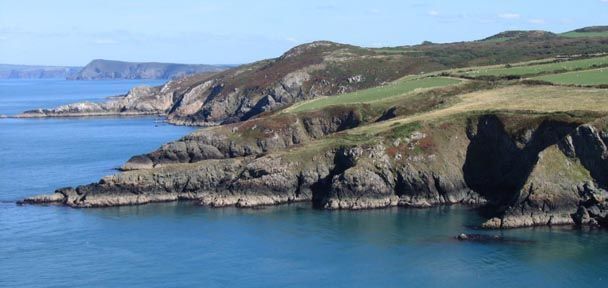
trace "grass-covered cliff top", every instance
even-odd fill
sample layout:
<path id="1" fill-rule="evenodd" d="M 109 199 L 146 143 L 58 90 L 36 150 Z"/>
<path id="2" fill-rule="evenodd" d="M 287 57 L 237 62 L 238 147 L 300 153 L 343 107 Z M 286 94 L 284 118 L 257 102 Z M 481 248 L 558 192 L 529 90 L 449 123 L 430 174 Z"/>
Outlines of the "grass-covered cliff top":
<path id="1" fill-rule="evenodd" d="M 501 71 L 494 78 L 472 77 L 457 70 L 449 70 L 404 77 L 377 87 L 333 96 L 326 96 L 294 104 L 288 108 L 243 122 L 203 129 L 194 133 L 194 137 L 205 137 L 211 133 L 224 136 L 235 144 L 255 145 L 261 141 L 272 141 L 286 137 L 303 123 L 342 121 L 348 114 L 357 119 L 349 126 L 304 140 L 296 145 L 269 152 L 278 153 L 289 159 L 313 159 L 329 150 L 342 146 L 371 145 L 390 142 L 405 137 L 418 130 L 429 135 L 439 133 L 444 129 L 458 129 L 462 132 L 469 118 L 487 114 L 501 115 L 507 130 L 517 131 L 538 125 L 539 119 L 553 119 L 557 121 L 581 124 L 591 122 L 608 114 L 608 77 L 602 77 L 605 68 L 595 68 L 604 65 L 607 56 L 600 55 L 593 57 L 562 59 L 557 62 L 553 58 L 530 62 L 514 63 L 509 67 L 471 67 L 466 71 Z M 520 73 L 517 78 L 508 77 L 511 70 L 520 67 L 530 69 L 533 73 Z M 567 67 L 573 71 L 567 72 L 555 67 Z"/>

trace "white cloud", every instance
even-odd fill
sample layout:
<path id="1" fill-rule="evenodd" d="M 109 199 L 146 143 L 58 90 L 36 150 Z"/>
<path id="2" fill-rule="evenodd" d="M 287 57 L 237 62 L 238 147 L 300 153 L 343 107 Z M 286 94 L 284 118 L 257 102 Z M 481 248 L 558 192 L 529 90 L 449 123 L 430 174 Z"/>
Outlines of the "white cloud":
<path id="1" fill-rule="evenodd" d="M 536 18 L 538 19 L 532 19 L 528 20 L 529 23 L 534 24 L 544 24 L 547 22 L 543 19 Z"/>
<path id="2" fill-rule="evenodd" d="M 381 10 L 376 8 L 372 8 L 374 9 L 370 9 L 369 12 L 372 14 L 377 14 L 381 13 Z"/>
<path id="3" fill-rule="evenodd" d="M 297 41 L 297 39 L 293 37 L 288 37 L 284 39 L 289 42 L 296 43 Z"/>
<path id="4" fill-rule="evenodd" d="M 604 3 L 608 3 L 608 0 L 600 0 L 600 2 Z"/>
<path id="5" fill-rule="evenodd" d="M 4 36 L 0 35 L 0 41 L 4 41 L 10 39 L 6 36 Z"/>
<path id="6" fill-rule="evenodd" d="M 520 18 L 520 14 L 514 13 L 502 13 L 498 15 L 499 18 L 506 19 L 510 19 L 508 20 L 514 19 L 518 19 Z"/>
<path id="7" fill-rule="evenodd" d="M 439 16 L 440 14 L 438 11 L 434 10 L 430 10 L 429 12 L 428 10 L 428 15 L 433 16 Z"/>

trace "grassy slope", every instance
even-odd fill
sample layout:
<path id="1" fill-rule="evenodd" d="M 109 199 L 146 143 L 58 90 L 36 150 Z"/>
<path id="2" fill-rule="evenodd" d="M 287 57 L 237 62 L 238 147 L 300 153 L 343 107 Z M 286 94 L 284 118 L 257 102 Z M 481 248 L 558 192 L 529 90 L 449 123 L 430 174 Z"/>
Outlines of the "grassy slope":
<path id="1" fill-rule="evenodd" d="M 346 134 L 371 136 L 382 132 L 395 125 L 415 123 L 469 113 L 488 111 L 525 111 L 539 113 L 550 113 L 576 111 L 584 111 L 596 113 L 608 113 L 608 89 L 549 86 L 534 86 L 518 85 L 514 82 L 506 82 L 499 88 L 462 94 L 452 97 L 443 105 L 428 110 L 401 116 L 387 121 L 365 125 L 351 130 Z M 438 87 L 454 85 L 460 81 L 456 78 L 415 76 L 409 76 L 396 81 L 391 85 L 379 87 L 342 95 L 317 99 L 299 104 L 288 109 L 284 112 L 308 112 L 316 110 L 321 110 L 330 106 L 350 106 L 360 103 L 372 103 L 372 106 L 386 107 L 381 100 L 389 100 L 400 101 L 390 105 L 407 105 L 419 96 L 425 97 L 424 93 L 410 93 L 419 88 L 432 88 L 425 90 L 436 91 Z M 551 74 L 530 79 L 542 80 L 559 84 L 591 85 L 608 84 L 608 68 L 590 70 L 584 70 L 565 73 Z M 527 65 L 508 69 L 500 68 L 491 68 L 500 71 L 523 71 L 518 69 L 527 69 L 527 74 L 550 73 L 557 71 L 583 69 L 598 65 L 608 65 L 608 56 L 554 63 L 550 63 Z M 546 59 L 545 62 L 549 62 L 553 59 Z"/>
<path id="2" fill-rule="evenodd" d="M 453 100 L 435 109 L 415 114 L 401 116 L 386 121 L 369 123 L 349 130 L 329 135 L 323 138 L 299 146 L 295 146 L 279 153 L 290 159 L 308 159 L 315 155 L 322 155 L 326 149 L 343 146 L 364 145 L 370 145 L 409 135 L 414 131 L 420 131 L 428 128 L 430 133 L 438 127 L 448 126 L 452 123 L 466 123 L 467 117 L 488 113 L 511 115 L 516 119 L 525 119 L 527 115 L 538 115 L 531 118 L 543 115 L 570 115 L 583 118 L 589 121 L 608 115 L 608 89 L 548 86 L 507 85 L 499 88 L 468 93 L 455 96 Z M 408 96 L 406 100 L 412 98 Z"/>
<path id="3" fill-rule="evenodd" d="M 289 112 L 300 112 L 316 110 L 335 105 L 346 105 L 360 103 L 365 103 L 389 99 L 395 97 L 401 96 L 419 89 L 442 87 L 457 84 L 462 82 L 462 80 L 442 77 L 406 78 L 399 80 L 387 85 L 340 95 L 315 99 L 310 101 L 304 102 L 293 107 L 287 110 Z"/>
<path id="4" fill-rule="evenodd" d="M 608 37 L 608 31 L 594 32 L 582 32 L 570 31 L 572 32 L 568 32 L 560 34 L 560 36 L 564 37 L 575 38 L 594 37 Z"/>
<path id="5" fill-rule="evenodd" d="M 528 76 L 532 75 L 557 72 L 566 70 L 567 71 L 583 69 L 588 69 L 597 66 L 604 66 L 608 65 L 608 56 L 604 56 L 602 57 L 597 57 L 584 59 L 550 63 L 534 65 L 523 65 L 521 66 L 517 65 L 510 68 L 504 67 L 481 67 L 477 69 L 463 73 L 462 75 L 471 77 L 486 76 Z"/>
<path id="6" fill-rule="evenodd" d="M 480 91 L 457 96 L 457 101 L 452 105 L 431 111 L 377 123 L 353 129 L 349 132 L 354 134 L 367 133 L 377 133 L 385 130 L 396 124 L 403 124 L 434 120 L 472 112 L 495 111 L 524 111 L 546 113 L 577 111 L 584 111 L 608 113 L 608 89 L 599 89 L 547 86 L 528 86 L 516 85 L 490 90 Z"/>
<path id="7" fill-rule="evenodd" d="M 555 84 L 568 85 L 581 85 L 585 86 L 604 85 L 608 84 L 608 68 L 599 68 L 601 69 L 586 70 L 547 75 L 536 77 L 532 79 L 550 82 Z"/>

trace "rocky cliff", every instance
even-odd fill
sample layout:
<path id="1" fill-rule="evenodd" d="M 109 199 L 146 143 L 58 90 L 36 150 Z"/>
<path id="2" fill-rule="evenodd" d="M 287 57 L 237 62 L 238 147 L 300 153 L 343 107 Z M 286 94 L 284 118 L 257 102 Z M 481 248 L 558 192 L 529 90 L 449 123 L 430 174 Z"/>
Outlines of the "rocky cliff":
<path id="1" fill-rule="evenodd" d="M 147 90 L 151 93 L 138 93 L 141 99 L 135 101 L 142 103 L 151 100 L 147 106 L 154 106 L 155 112 L 168 116 L 168 121 L 175 124 L 208 126 L 247 120 L 266 112 L 277 111 L 294 103 L 322 96 L 341 94 L 386 84 L 403 76 L 458 67 L 504 63 L 536 59 L 559 55 L 603 52 L 608 42 L 607 38 L 574 39 L 558 37 L 520 37 L 509 41 L 497 43 L 482 41 L 372 49 L 324 41 L 315 42 L 295 47 L 279 57 L 233 68 L 220 73 L 192 76 L 170 81 L 160 88 Z M 139 108 L 114 102 L 109 105 L 98 103 L 80 103 L 56 108 L 28 111 L 20 117 L 61 117 L 85 114 L 140 114 Z M 171 98 L 171 105 L 158 107 L 157 98 Z M 537 31 L 528 34 L 541 33 Z"/>
<path id="2" fill-rule="evenodd" d="M 556 36 L 529 37 L 517 37 L 508 44 L 483 41 L 474 43 L 428 44 L 394 50 L 369 49 L 327 42 L 317 42 L 296 47 L 276 59 L 262 61 L 210 75 L 198 75 L 172 81 L 161 87 L 136 88 L 126 95 L 101 103 L 89 103 L 29 112 L 23 116 L 109 115 L 134 113 L 167 115 L 172 123 L 209 125 L 176 141 L 164 145 L 155 151 L 133 157 L 121 167 L 122 172 L 102 179 L 96 183 L 58 190 L 52 194 L 26 198 L 21 203 L 57 203 L 74 207 L 100 207 L 183 200 L 196 201 L 202 205 L 248 207 L 304 201 L 319 209 L 366 209 L 396 206 L 409 207 L 460 204 L 476 206 L 487 221 L 481 225 L 487 229 L 569 224 L 607 226 L 608 200 L 608 147 L 608 90 L 602 88 L 549 85 L 544 82 L 505 78 L 479 79 L 457 79 L 449 73 L 430 73 L 414 76 L 402 76 L 445 67 L 501 60 L 517 49 L 534 46 L 552 53 L 574 49 L 589 51 L 606 47 L 605 38 L 585 39 L 582 49 L 577 41 Z M 540 51 L 535 49 L 519 53 L 518 59 L 531 59 Z"/>
<path id="3" fill-rule="evenodd" d="M 480 206 L 489 220 L 483 226 L 489 228 L 508 228 L 540 225 L 577 224 L 606 225 L 607 208 L 604 169 L 607 154 L 604 120 L 586 123 L 588 119 L 564 114 L 554 115 L 532 114 L 513 115 L 508 113 L 463 115 L 447 120 L 398 125 L 374 137 L 353 134 L 345 137 L 340 130 L 357 127 L 362 121 L 354 112 L 344 111 L 311 124 L 305 117 L 287 119 L 283 127 L 272 127 L 259 121 L 244 122 L 221 131 L 216 128 L 204 129 L 149 154 L 135 157 L 125 165 L 126 172 L 104 178 L 99 183 L 57 190 L 54 194 L 25 199 L 26 203 L 58 202 L 75 207 L 96 207 L 139 204 L 159 201 L 192 200 L 214 207 L 232 205 L 244 207 L 306 201 L 317 207 L 327 209 L 364 209 L 394 206 L 419 207 L 460 203 Z"/>
<path id="4" fill-rule="evenodd" d="M 125 95 L 110 98 L 107 102 L 84 102 L 65 105 L 57 107 L 53 109 L 39 109 L 27 111 L 20 115 L 20 117 L 29 118 L 45 117 L 49 116 L 60 115 L 64 117 L 96 116 L 117 115 L 164 115 L 165 111 L 171 107 L 173 100 L 170 94 L 164 93 L 160 87 L 141 86 L 133 88 Z"/>

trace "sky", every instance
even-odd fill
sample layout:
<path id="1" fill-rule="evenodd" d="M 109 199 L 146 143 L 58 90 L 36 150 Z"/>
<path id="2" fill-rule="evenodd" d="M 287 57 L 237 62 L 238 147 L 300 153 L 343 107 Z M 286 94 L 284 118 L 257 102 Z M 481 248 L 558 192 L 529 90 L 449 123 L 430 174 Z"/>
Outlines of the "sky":
<path id="1" fill-rule="evenodd" d="M 0 0 L 0 63 L 39 65 L 84 65 L 93 59 L 210 64 L 240 64 L 278 56 L 293 46 L 317 40 L 326 40 L 369 47 L 379 47 L 416 44 L 426 40 L 434 42 L 449 42 L 481 39 L 506 30 L 545 30 L 563 32 L 590 25 L 608 25 L 608 0 L 432 0 L 428 1 L 416 0 L 372 0 L 368 1 L 314 0 L 299 1 L 289 0 L 198 0 L 52 0 Z"/>

